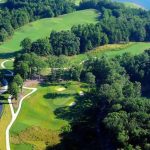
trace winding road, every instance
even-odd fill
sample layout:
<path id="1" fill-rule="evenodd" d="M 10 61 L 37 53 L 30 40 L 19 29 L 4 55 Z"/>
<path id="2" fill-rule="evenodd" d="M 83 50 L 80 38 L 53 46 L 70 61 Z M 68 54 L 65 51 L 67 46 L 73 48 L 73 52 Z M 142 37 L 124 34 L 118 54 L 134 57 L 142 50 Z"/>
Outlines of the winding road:
<path id="1" fill-rule="evenodd" d="M 32 94 L 37 91 L 37 88 L 25 87 L 24 85 L 23 88 L 24 89 L 32 90 L 32 91 L 23 97 L 19 102 L 19 106 L 16 112 L 14 110 L 13 105 L 11 101 L 12 96 L 10 95 L 8 99 L 8 101 L 10 108 L 12 117 L 11 121 L 6 130 L 6 150 L 11 150 L 10 145 L 10 130 L 12 126 L 19 114 L 22 107 L 22 104 L 23 100 Z M 11 60 L 6 60 L 1 63 L 1 68 L 6 69 L 7 69 L 4 64 L 9 61 L 13 61 Z M 13 72 L 8 70 L 9 71 L 12 76 L 13 74 Z"/>

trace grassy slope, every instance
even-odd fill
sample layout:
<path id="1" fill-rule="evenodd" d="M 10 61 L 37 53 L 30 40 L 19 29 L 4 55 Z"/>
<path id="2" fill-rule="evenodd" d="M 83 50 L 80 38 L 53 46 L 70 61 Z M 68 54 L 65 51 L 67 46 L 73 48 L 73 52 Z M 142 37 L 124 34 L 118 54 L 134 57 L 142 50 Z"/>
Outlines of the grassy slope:
<path id="1" fill-rule="evenodd" d="M 5 104 L 3 110 L 2 118 L 0 120 L 0 150 L 5 150 L 6 149 L 5 132 L 8 125 L 11 119 L 11 113 L 9 107 L 9 105 L 7 104 Z M 2 102 L 7 103 L 7 101 L 8 95 L 4 95 L 5 97 L 5 101 Z"/>
<path id="2" fill-rule="evenodd" d="M 59 92 L 58 89 L 64 87 L 61 85 L 48 85 L 40 86 L 38 87 L 38 91 L 29 98 L 23 102 L 23 106 L 19 115 L 16 121 L 11 130 L 12 142 L 12 149 L 15 148 L 15 150 L 18 150 L 21 145 L 20 141 L 23 140 L 23 143 L 36 145 L 38 147 L 42 149 L 45 145 L 44 143 L 46 139 L 37 140 L 35 137 L 39 135 L 42 137 L 39 132 L 42 130 L 43 134 L 45 134 L 45 131 L 50 134 L 54 131 L 57 133 L 58 130 L 63 126 L 67 124 L 67 121 L 56 118 L 54 111 L 58 108 L 62 107 L 63 106 L 67 106 L 71 103 L 76 99 L 75 96 L 82 90 L 81 85 L 84 85 L 83 84 L 76 82 L 71 82 L 71 84 L 63 91 Z M 56 134 L 51 142 L 51 144 L 53 144 L 57 142 L 59 142 L 59 138 L 58 134 Z M 36 132 L 36 136 L 33 133 L 34 128 L 35 130 L 35 125 L 36 127 L 40 127 L 42 128 L 38 131 Z M 18 135 L 22 138 L 18 140 L 17 134 Z M 33 127 L 33 131 L 29 129 Z M 32 140 L 28 137 L 32 136 Z M 19 142 L 19 145 L 14 144 Z M 56 94 L 58 95 L 54 95 L 54 93 Z M 52 95 L 54 96 L 52 99 Z"/>
<path id="3" fill-rule="evenodd" d="M 113 0 L 113 1 L 126 2 L 131 2 L 141 6 L 142 7 L 148 9 L 150 9 L 150 1 L 148 0 Z"/>
<path id="4" fill-rule="evenodd" d="M 110 45 L 101 46 L 97 48 L 86 53 L 73 56 L 69 57 L 67 57 L 69 61 L 69 63 L 64 67 L 66 67 L 70 66 L 74 64 L 78 64 L 87 59 L 89 56 L 94 57 L 98 57 L 104 55 L 109 55 L 107 56 L 112 57 L 123 54 L 123 53 L 128 52 L 132 54 L 132 55 L 136 55 L 141 53 L 145 50 L 150 48 L 150 43 L 142 42 L 137 42 L 139 43 L 134 42 L 133 43 L 125 44 L 108 44 Z M 9 61 L 5 63 L 5 66 L 10 69 L 13 69 L 13 61 Z M 49 74 L 49 69 L 47 69 L 43 72 L 47 71 L 46 72 L 45 74 Z"/>
<path id="5" fill-rule="evenodd" d="M 106 55 L 110 57 L 115 57 L 113 56 L 124 54 L 122 53 L 128 52 L 134 55 L 141 54 L 139 53 L 145 52 L 143 51 L 150 48 L 150 43 L 140 42 L 138 43 L 134 42 L 136 43 L 122 44 L 112 44 L 99 47 L 94 50 L 90 51 L 86 53 L 77 55 L 70 57 L 69 56 L 70 65 L 74 64 L 78 64 L 84 60 L 85 60 L 89 57 L 87 56 L 98 57 L 104 55 Z"/>
<path id="6" fill-rule="evenodd" d="M 7 103 L 8 96 L 7 94 L 3 94 L 2 96 L 1 94 L 0 101 L 1 99 L 3 103 L 6 103 L 3 107 L 2 117 L 0 119 L 0 150 L 4 150 L 6 149 L 5 132 L 7 127 L 11 120 L 11 114 L 9 106 Z M 0 63 L 5 60 L 0 59 Z M 0 65 L 0 69 L 2 69 L 1 67 Z"/>
<path id="7" fill-rule="evenodd" d="M 95 11 L 97 10 L 89 9 L 91 10 L 86 10 L 74 12 L 69 14 L 65 15 L 55 18 L 48 18 L 39 20 L 28 24 L 15 31 L 14 36 L 9 40 L 4 43 L 5 44 L 0 45 L 0 54 L 4 54 L 3 55 L 4 57 L 10 53 L 18 51 L 20 48 L 20 41 L 27 37 L 32 38 L 30 39 L 35 40 L 39 38 L 43 38 L 50 35 L 50 32 L 53 30 L 59 31 L 62 30 L 67 30 L 71 28 L 74 25 L 89 23 L 96 23 L 97 21 L 98 13 Z M 0 56 L 1 58 L 1 55 Z"/>
<path id="8" fill-rule="evenodd" d="M 125 6 L 131 8 L 135 8 L 139 9 L 140 8 L 144 9 L 142 6 L 132 2 L 124 2 Z"/>
<path id="9" fill-rule="evenodd" d="M 75 4 L 78 5 L 80 5 L 78 4 L 82 1 L 80 0 L 75 0 Z"/>

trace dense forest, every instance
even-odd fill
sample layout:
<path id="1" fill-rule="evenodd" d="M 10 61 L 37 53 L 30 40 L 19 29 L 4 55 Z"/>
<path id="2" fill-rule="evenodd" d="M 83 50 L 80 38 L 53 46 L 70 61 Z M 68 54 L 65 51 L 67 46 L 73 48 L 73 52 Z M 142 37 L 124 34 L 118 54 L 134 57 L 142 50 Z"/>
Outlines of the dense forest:
<path id="1" fill-rule="evenodd" d="M 149 66 L 150 64 L 150 52 L 149 50 L 138 56 L 132 56 L 127 53 L 122 56 L 118 56 L 113 59 L 104 56 L 100 58 L 91 58 L 81 67 L 75 66 L 69 70 L 71 79 L 80 81 L 85 82 L 89 85 L 89 90 L 84 97 L 79 98 L 75 105 L 70 108 L 66 107 L 56 110 L 55 114 L 60 118 L 66 119 L 71 122 L 70 126 L 66 127 L 62 135 L 62 141 L 59 145 L 52 147 L 46 149 L 63 150 L 69 150 L 73 149 L 78 150 L 93 150 L 114 150 L 118 149 L 133 150 L 150 150 L 150 129 L 149 125 L 150 117 L 150 101 L 146 97 L 150 90 L 149 82 L 150 74 Z M 55 70 L 55 72 L 52 72 L 51 79 L 60 75 L 60 70 Z M 61 71 L 61 79 L 62 77 L 65 81 L 68 70 Z"/>
<path id="2" fill-rule="evenodd" d="M 118 149 L 133 150 L 149 150 L 150 146 L 150 129 L 149 125 L 150 117 L 150 103 L 149 99 L 150 83 L 150 50 L 146 50 L 145 52 L 137 56 L 133 56 L 128 53 L 126 53 L 121 56 L 117 56 L 114 58 L 109 58 L 105 56 L 98 58 L 89 57 L 89 59 L 81 65 L 76 65 L 66 69 L 62 68 L 55 68 L 55 64 L 54 64 L 50 74 L 47 79 L 47 82 L 55 83 L 60 82 L 60 79 L 64 81 L 73 80 L 87 83 L 87 87 L 88 91 L 81 97 L 77 96 L 76 106 L 60 108 L 54 112 L 58 118 L 64 119 L 69 121 L 70 125 L 64 128 L 61 135 L 62 139 L 61 143 L 55 146 L 46 147 L 47 149 L 58 150 L 73 150 L 71 149 L 80 150 L 89 150 L 93 149 L 98 150 L 114 150 Z M 35 75 L 39 75 L 42 68 L 46 67 L 46 63 L 37 55 L 33 53 L 28 54 L 26 53 L 17 56 L 15 60 L 15 76 L 9 89 L 18 89 L 23 84 L 21 78 L 26 79 L 32 79 Z M 66 62 L 61 55 L 59 58 L 54 57 L 53 62 L 61 64 Z M 18 85 L 18 88 L 13 88 L 13 87 Z M 58 58 L 60 62 L 57 62 Z"/>

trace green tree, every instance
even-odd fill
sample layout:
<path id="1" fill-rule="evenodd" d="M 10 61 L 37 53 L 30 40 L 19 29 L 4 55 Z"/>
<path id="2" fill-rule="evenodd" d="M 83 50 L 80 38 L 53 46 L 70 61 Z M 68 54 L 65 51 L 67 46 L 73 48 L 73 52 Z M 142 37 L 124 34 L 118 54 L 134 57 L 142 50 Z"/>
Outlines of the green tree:
<path id="1" fill-rule="evenodd" d="M 89 84 L 91 88 L 92 86 L 93 88 L 93 86 L 95 83 L 95 77 L 92 72 L 87 72 L 85 75 L 85 82 Z"/>
<path id="2" fill-rule="evenodd" d="M 23 51 L 26 53 L 27 53 L 31 52 L 31 48 L 32 42 L 30 38 L 25 38 L 22 42 L 21 40 L 20 46 L 21 46 Z"/>
<path id="3" fill-rule="evenodd" d="M 78 81 L 80 81 L 81 72 L 82 70 L 82 66 L 74 66 L 70 69 L 70 73 L 71 79 Z"/>
<path id="4" fill-rule="evenodd" d="M 46 56 L 50 54 L 52 54 L 51 47 L 51 46 L 48 39 L 46 38 L 44 39 L 40 39 L 32 43 L 31 52 L 33 52 L 37 54 L 38 55 L 42 56 Z"/>
<path id="5" fill-rule="evenodd" d="M 8 93 L 9 91 L 9 95 L 10 94 L 17 100 L 18 99 L 19 89 L 19 85 L 18 87 L 17 83 L 13 82 L 9 85 Z"/>
<path id="6" fill-rule="evenodd" d="M 13 82 L 17 83 L 17 84 L 22 90 L 23 85 L 23 81 L 22 77 L 18 74 L 14 76 Z"/>

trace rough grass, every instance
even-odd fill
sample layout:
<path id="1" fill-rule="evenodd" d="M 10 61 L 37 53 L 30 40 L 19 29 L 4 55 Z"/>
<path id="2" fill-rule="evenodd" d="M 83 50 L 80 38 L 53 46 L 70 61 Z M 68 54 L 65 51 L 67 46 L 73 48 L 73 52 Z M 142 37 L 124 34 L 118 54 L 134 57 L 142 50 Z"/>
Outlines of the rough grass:
<path id="1" fill-rule="evenodd" d="M 142 6 L 132 2 L 124 2 L 125 6 L 131 8 L 137 9 L 141 8 L 144 9 Z"/>
<path id="2" fill-rule="evenodd" d="M 70 65 L 77 64 L 78 64 L 87 59 L 90 57 L 99 57 L 103 55 L 106 55 L 110 57 L 114 57 L 118 55 L 121 55 L 126 52 L 131 53 L 133 55 L 137 55 L 145 51 L 145 50 L 150 48 L 150 43 L 142 42 L 132 42 L 134 43 L 122 44 L 111 44 L 103 46 L 101 46 L 97 48 L 86 53 L 77 55 L 70 57 L 69 58 Z"/>
<path id="3" fill-rule="evenodd" d="M 80 87 L 84 84 L 76 82 L 70 82 L 70 83 L 63 85 L 40 85 L 38 88 L 37 92 L 32 95 L 31 97 L 26 100 L 24 100 L 22 108 L 20 113 L 16 121 L 11 129 L 11 139 L 12 147 L 13 149 L 15 143 L 15 147 L 17 147 L 17 144 L 24 144 L 35 145 L 33 146 L 40 149 L 44 149 L 46 145 L 45 146 L 45 141 L 49 143 L 51 145 L 59 143 L 60 138 L 59 136 L 60 128 L 68 124 L 69 123 L 65 120 L 57 118 L 54 112 L 57 109 L 64 106 L 69 106 L 72 102 L 76 100 L 76 96 L 80 91 L 84 91 L 84 89 Z M 60 92 L 57 91 L 61 88 L 65 88 L 66 89 Z M 51 139 L 53 136 L 53 140 Z"/>
<path id="4" fill-rule="evenodd" d="M 12 38 L 1 45 L 0 46 L 0 58 L 3 57 L 5 58 L 12 55 L 13 52 L 17 52 L 20 48 L 20 43 L 24 38 L 28 37 L 32 39 L 33 41 L 39 38 L 44 38 L 47 36 L 49 36 L 51 31 L 54 30 L 58 31 L 63 30 L 68 30 L 74 25 L 83 24 L 96 23 L 98 20 L 98 13 L 93 9 L 89 9 L 87 10 L 77 11 L 72 13 L 60 16 L 56 18 L 48 18 L 39 20 L 28 24 L 16 30 Z"/>
<path id="5" fill-rule="evenodd" d="M 5 132 L 7 127 L 11 120 L 11 114 L 10 109 L 8 104 L 4 104 L 3 109 L 2 119 L 1 117 L 0 120 L 0 150 L 5 150 L 6 149 Z M 4 98 L 3 102 L 6 103 L 7 103 L 7 101 L 8 95 L 4 95 L 3 94 Z"/>
<path id="6" fill-rule="evenodd" d="M 32 149 L 32 145 L 26 144 L 19 144 L 15 145 L 13 143 L 11 149 L 18 150 L 25 150 Z"/>
<path id="7" fill-rule="evenodd" d="M 79 64 L 83 61 L 87 59 L 88 59 L 89 55 L 91 57 L 99 57 L 103 55 L 106 55 L 110 57 L 114 57 L 118 55 L 121 55 L 126 52 L 131 53 L 133 55 L 137 55 L 143 52 L 147 49 L 150 49 L 150 43 L 148 42 L 130 42 L 132 43 L 124 44 L 111 44 L 103 46 L 98 47 L 90 51 L 83 54 L 81 54 L 69 57 L 66 56 L 67 60 L 68 58 L 69 63 L 68 63 L 63 67 L 68 67 L 72 65 Z M 13 61 L 9 61 L 5 63 L 5 66 L 10 69 L 13 69 Z M 42 70 L 42 75 L 49 75 L 50 71 L 50 68 L 46 68 Z M 1 63 L 1 59 L 0 61 Z"/>

